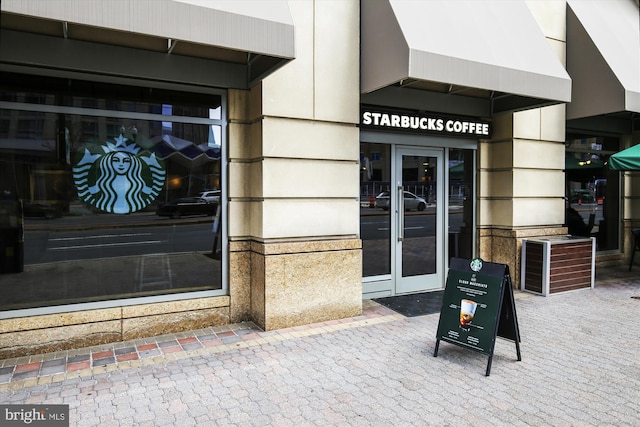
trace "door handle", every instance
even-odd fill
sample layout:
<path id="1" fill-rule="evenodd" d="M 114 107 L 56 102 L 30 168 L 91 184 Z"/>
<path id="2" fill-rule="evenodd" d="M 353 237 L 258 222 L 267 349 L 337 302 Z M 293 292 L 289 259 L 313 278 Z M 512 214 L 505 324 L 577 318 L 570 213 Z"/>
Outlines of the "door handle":
<path id="1" fill-rule="evenodd" d="M 404 240 L 404 195 L 403 186 L 399 184 L 398 189 L 398 234 L 398 241 L 401 242 Z"/>

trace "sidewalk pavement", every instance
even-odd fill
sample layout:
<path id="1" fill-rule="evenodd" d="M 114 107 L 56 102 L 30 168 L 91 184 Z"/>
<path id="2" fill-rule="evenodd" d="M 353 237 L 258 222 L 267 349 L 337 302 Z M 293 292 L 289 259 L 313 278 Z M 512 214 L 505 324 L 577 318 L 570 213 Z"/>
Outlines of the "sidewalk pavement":
<path id="1" fill-rule="evenodd" d="M 562 293 L 546 297 L 516 291 L 516 310 L 521 336 L 522 361 L 517 361 L 514 342 L 497 339 L 490 376 L 484 376 L 488 357 L 441 341 L 438 357 L 433 357 L 439 314 L 407 318 L 371 301 L 365 301 L 363 316 L 265 333 L 248 323 L 58 353 L 0 361 L 0 404 L 69 404 L 71 426 L 189 426 L 194 425 L 253 426 L 640 426 L 640 276 L 619 269 L 599 272 L 595 288 Z"/>

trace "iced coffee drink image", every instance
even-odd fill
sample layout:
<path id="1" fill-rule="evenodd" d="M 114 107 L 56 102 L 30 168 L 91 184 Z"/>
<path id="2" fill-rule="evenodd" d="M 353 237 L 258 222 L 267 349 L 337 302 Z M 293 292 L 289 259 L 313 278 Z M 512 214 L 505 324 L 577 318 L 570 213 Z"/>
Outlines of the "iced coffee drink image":
<path id="1" fill-rule="evenodd" d="M 466 331 L 470 331 L 470 325 L 473 319 L 477 307 L 477 303 L 471 300 L 463 299 L 460 305 L 460 328 Z"/>

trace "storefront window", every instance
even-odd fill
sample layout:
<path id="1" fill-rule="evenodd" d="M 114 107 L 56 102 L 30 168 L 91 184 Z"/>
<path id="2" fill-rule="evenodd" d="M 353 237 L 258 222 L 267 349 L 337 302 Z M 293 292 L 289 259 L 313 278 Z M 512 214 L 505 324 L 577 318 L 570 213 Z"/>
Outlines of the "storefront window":
<path id="1" fill-rule="evenodd" d="M 455 257 L 469 259 L 473 258 L 474 254 L 473 248 L 474 226 L 474 150 L 450 149 L 449 155 L 449 259 Z"/>
<path id="2" fill-rule="evenodd" d="M 0 86 L 0 187 L 3 206 L 10 206 L 15 201 L 23 204 L 24 223 L 10 209 L 0 207 L 0 283 L 4 296 L 0 305 L 2 311 L 128 299 L 147 296 L 173 298 L 177 294 L 223 289 L 221 246 L 221 189 L 223 185 L 222 144 L 222 96 L 213 94 L 191 94 L 45 78 L 49 86 L 25 76 L 2 75 Z M 32 98 L 47 102 L 29 105 Z M 17 240 L 13 229 L 23 228 Z"/>
<path id="3" fill-rule="evenodd" d="M 614 250 L 619 249 L 620 191 L 618 173 L 609 169 L 607 165 L 609 156 L 619 150 L 619 138 L 609 137 L 598 137 L 573 134 L 568 136 L 565 161 L 566 199 L 566 225 L 571 235 L 596 238 L 597 247 L 598 251 Z"/>
<path id="4" fill-rule="evenodd" d="M 363 277 L 391 274 L 391 213 L 388 207 L 391 175 L 391 146 L 383 144 L 360 143 L 360 195 L 361 205 L 360 232 L 363 248 Z"/>

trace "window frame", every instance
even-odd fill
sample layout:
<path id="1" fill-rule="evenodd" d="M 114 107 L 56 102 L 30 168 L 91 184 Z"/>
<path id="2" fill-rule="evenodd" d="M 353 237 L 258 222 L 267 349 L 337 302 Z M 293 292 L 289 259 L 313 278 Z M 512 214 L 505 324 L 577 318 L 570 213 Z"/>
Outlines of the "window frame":
<path id="1" fill-rule="evenodd" d="M 115 118 L 207 125 L 220 127 L 221 168 L 220 173 L 222 179 L 220 205 L 221 209 L 220 230 L 222 252 L 221 267 L 221 289 L 189 292 L 170 293 L 162 295 L 142 296 L 91 302 L 72 303 L 50 306 L 0 311 L 0 319 L 5 319 L 99 309 L 168 302 L 229 295 L 228 228 L 228 211 L 226 202 L 228 179 L 227 150 L 227 106 L 228 98 L 226 89 L 195 87 L 159 82 L 133 81 L 117 79 L 117 82 L 107 82 L 117 86 L 135 85 L 150 88 L 159 88 L 176 92 L 201 94 L 207 94 L 220 97 L 220 113 L 219 118 L 214 119 L 121 111 L 80 107 L 61 106 L 8 101 L 0 101 L 0 109 L 32 112 Z M 90 78 L 85 80 L 91 83 Z"/>

